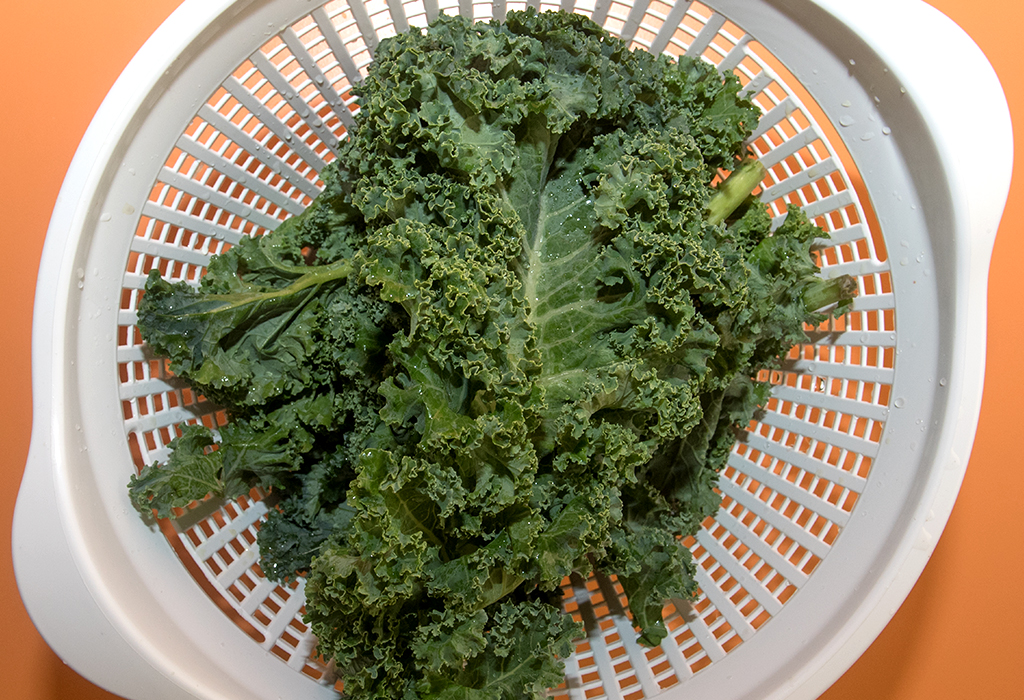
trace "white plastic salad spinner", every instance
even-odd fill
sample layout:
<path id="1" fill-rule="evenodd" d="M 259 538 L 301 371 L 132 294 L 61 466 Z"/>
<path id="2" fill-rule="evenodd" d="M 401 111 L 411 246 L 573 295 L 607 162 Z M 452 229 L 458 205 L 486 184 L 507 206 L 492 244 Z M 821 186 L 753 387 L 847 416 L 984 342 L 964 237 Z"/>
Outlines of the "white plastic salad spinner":
<path id="1" fill-rule="evenodd" d="M 638 646 L 620 589 L 608 578 L 572 582 L 565 605 L 586 622 L 588 636 L 567 664 L 566 683 L 550 692 L 555 699 L 815 698 L 845 671 L 883 628 L 917 580 L 951 511 L 973 442 L 983 385 L 988 263 L 1011 179 L 1012 137 L 1008 109 L 996 76 L 980 51 L 948 18 L 918 0 L 712 0 L 567 2 L 529 6 L 582 12 L 638 47 L 661 53 L 699 55 L 737 76 L 765 114 L 749 145 L 769 168 L 761 197 L 778 215 L 789 201 L 800 205 L 832 238 L 821 254 L 822 275 L 855 274 L 860 292 L 850 311 L 791 352 L 782 369 L 763 376 L 777 386 L 763 417 L 736 446 L 721 479 L 722 508 L 691 542 L 702 588 L 696 601 L 667 603 L 668 638 L 657 649 Z M 231 503 L 205 502 L 175 523 L 148 527 L 128 502 L 126 482 L 133 469 L 165 457 L 175 426 L 187 421 L 217 422 L 215 409 L 191 393 L 146 352 L 135 329 L 135 307 L 147 271 L 155 266 L 169 279 L 197 280 L 210 256 L 243 236 L 263 233 L 304 207 L 319 190 L 317 175 L 352 121 L 351 85 L 365 72 L 380 39 L 449 12 L 488 20 L 528 5 L 500 0 L 186 0 L 134 58 L 102 104 L 69 169 L 48 230 L 38 282 L 33 335 L 34 424 L 30 454 L 14 517 L 14 561 L 22 599 L 47 643 L 74 669 L 100 686 L 134 700 L 337 698 L 336 679 L 301 619 L 302 582 L 280 587 L 261 576 L 254 534 L 266 509 L 258 495 Z"/>

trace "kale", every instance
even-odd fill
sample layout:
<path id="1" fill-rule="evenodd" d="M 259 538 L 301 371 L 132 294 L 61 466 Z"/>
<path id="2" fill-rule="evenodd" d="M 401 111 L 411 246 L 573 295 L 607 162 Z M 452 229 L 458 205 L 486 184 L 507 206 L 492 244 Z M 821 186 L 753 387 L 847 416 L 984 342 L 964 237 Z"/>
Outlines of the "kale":
<path id="1" fill-rule="evenodd" d="M 768 398 L 768 387 L 752 378 L 806 338 L 803 326 L 824 320 L 820 310 L 849 296 L 848 281 L 822 281 L 810 250 L 823 233 L 794 208 L 775 231 L 766 209 L 751 194 L 765 174 L 743 147 L 760 114 L 731 77 L 702 61 L 636 52 L 581 15 L 527 11 L 484 25 L 453 16 L 382 41 L 359 93 L 357 126 L 321 175 L 325 188 L 303 214 L 214 258 L 197 288 L 150 275 L 139 309 L 139 326 L 147 343 L 199 392 L 227 407 L 231 421 L 218 431 L 186 426 L 167 463 L 148 466 L 129 483 L 134 504 L 162 516 L 210 493 L 232 498 L 260 485 L 277 499 L 258 540 L 264 569 L 275 578 L 306 574 L 306 615 L 324 655 L 334 660 L 351 698 L 520 700 L 558 684 L 581 625 L 560 611 L 561 584 L 571 572 L 617 574 L 643 642 L 655 646 L 665 635 L 663 601 L 695 594 L 693 562 L 683 540 L 720 506 L 715 484 L 736 436 Z"/>

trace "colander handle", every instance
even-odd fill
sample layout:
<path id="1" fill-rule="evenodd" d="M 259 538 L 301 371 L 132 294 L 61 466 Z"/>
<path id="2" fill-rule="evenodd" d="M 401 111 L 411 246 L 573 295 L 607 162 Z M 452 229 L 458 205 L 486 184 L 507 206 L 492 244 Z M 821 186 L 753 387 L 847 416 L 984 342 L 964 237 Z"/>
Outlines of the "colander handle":
<path id="1" fill-rule="evenodd" d="M 984 266 L 971 271 L 981 273 L 987 278 L 988 261 L 1009 191 L 1013 160 L 1013 131 L 1008 104 L 996 72 L 978 45 L 951 19 L 922 0 L 864 0 L 854 3 L 843 0 L 813 0 L 821 7 L 845 24 L 862 38 L 895 73 L 931 128 L 955 191 L 965 198 L 971 236 L 972 258 L 984 259 Z"/>

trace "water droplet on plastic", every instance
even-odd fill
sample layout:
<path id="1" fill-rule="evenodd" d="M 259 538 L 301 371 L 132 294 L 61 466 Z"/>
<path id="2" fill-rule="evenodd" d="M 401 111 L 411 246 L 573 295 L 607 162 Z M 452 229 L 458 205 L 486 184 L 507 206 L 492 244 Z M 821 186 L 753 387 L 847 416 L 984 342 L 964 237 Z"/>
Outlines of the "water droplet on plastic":
<path id="1" fill-rule="evenodd" d="M 940 378 L 939 383 L 939 385 L 943 387 L 946 386 L 947 382 L 948 381 L 944 378 Z"/>
<path id="2" fill-rule="evenodd" d="M 79 267 L 76 271 L 76 275 L 79 280 L 84 279 L 85 275 L 85 273 L 84 269 L 80 268 Z"/>
<path id="3" fill-rule="evenodd" d="M 905 403 L 905 399 L 901 397 L 897 397 L 893 402 L 894 407 L 899 408 L 900 408 L 904 407 Z"/>
<path id="4" fill-rule="evenodd" d="M 841 126 L 847 127 L 852 125 L 856 122 L 852 117 L 848 115 L 844 115 L 844 116 L 840 118 L 839 122 Z"/>
<path id="5" fill-rule="evenodd" d="M 900 264 L 901 266 L 905 266 L 909 264 L 909 259 L 905 257 L 900 260 Z"/>
<path id="6" fill-rule="evenodd" d="M 869 342 L 869 337 L 867 333 L 863 333 L 860 337 L 861 342 L 865 344 Z"/>
<path id="7" fill-rule="evenodd" d="M 891 134 L 891 128 L 887 127 L 883 127 L 881 130 L 882 134 L 887 136 Z"/>
<path id="8" fill-rule="evenodd" d="M 852 106 L 852 103 L 848 100 L 845 101 L 841 103 L 841 105 L 846 108 L 848 108 Z"/>
<path id="9" fill-rule="evenodd" d="M 102 222 L 109 222 L 112 218 L 110 213 L 108 212 L 104 212 L 100 214 L 99 219 Z"/>
<path id="10" fill-rule="evenodd" d="M 323 76 L 319 75 L 316 75 L 314 79 L 317 84 L 319 85 L 323 85 L 325 81 L 324 80 Z"/>
<path id="11" fill-rule="evenodd" d="M 860 136 L 861 140 L 865 142 L 872 140 L 874 136 L 874 132 L 866 132 Z"/>
<path id="12" fill-rule="evenodd" d="M 128 171 L 129 175 L 133 175 L 132 176 L 136 175 L 136 170 L 133 168 L 129 168 Z"/>
<path id="13" fill-rule="evenodd" d="M 849 65 L 851 66 L 855 66 L 856 64 L 855 60 L 854 59 L 850 59 L 849 61 Z"/>

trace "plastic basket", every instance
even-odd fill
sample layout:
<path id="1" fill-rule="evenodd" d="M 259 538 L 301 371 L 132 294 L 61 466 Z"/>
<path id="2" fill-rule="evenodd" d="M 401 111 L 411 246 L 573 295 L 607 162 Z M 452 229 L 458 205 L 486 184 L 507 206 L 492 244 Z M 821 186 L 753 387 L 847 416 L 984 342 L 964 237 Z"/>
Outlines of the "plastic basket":
<path id="1" fill-rule="evenodd" d="M 975 44 L 945 17 L 917 0 L 847 3 L 836 0 L 581 1 L 531 6 L 582 12 L 647 51 L 697 55 L 737 75 L 765 114 L 750 144 L 769 168 L 762 198 L 780 214 L 788 202 L 797 203 L 833 237 L 821 257 L 824 276 L 855 274 L 860 291 L 851 311 L 790 352 L 763 418 L 736 445 L 721 479 L 722 508 L 691 542 L 701 585 L 697 600 L 667 602 L 668 639 L 653 650 L 638 645 L 621 591 L 611 579 L 573 580 L 565 604 L 588 628 L 553 698 L 814 698 L 827 688 L 871 642 L 899 606 L 923 568 L 951 511 L 973 441 L 982 390 L 988 260 L 1009 186 L 1012 154 L 1009 115 L 999 83 Z M 34 425 L 31 449 L 14 519 L 15 567 L 23 600 L 46 641 L 80 674 L 128 698 L 332 698 L 336 679 L 301 619 L 302 581 L 282 587 L 261 576 L 255 535 L 266 508 L 259 493 L 235 502 L 204 502 L 178 521 L 148 528 L 128 502 L 125 484 L 133 469 L 162 458 L 178 424 L 200 421 L 214 427 L 224 416 L 176 381 L 139 341 L 134 310 L 146 273 L 154 266 L 170 279 L 196 280 L 210 257 L 242 236 L 262 234 L 304 207 L 319 190 L 317 175 L 352 122 L 351 86 L 365 70 L 380 39 L 446 13 L 496 19 L 526 3 L 457 0 L 186 0 L 140 51 L 105 100 L 71 165 L 45 241 L 34 324 Z"/>

